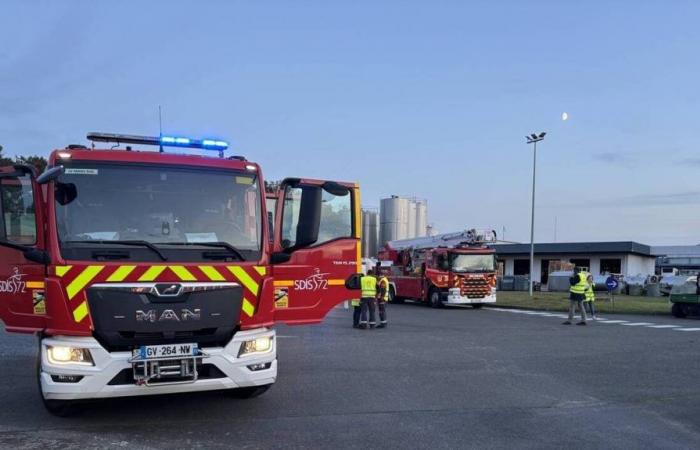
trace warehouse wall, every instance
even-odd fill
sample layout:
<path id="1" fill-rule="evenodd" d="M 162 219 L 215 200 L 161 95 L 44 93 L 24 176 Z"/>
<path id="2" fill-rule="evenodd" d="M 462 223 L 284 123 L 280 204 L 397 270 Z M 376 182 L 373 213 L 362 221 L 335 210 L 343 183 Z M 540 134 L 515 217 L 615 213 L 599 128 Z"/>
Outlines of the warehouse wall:
<path id="1" fill-rule="evenodd" d="M 650 275 L 655 273 L 655 257 L 650 256 L 632 255 L 628 254 L 624 255 L 616 254 L 585 255 L 575 254 L 569 255 L 543 255 L 535 255 L 535 264 L 533 272 L 533 280 L 540 282 L 542 277 L 541 268 L 541 260 L 559 260 L 568 261 L 571 259 L 590 259 L 589 268 L 590 272 L 596 275 L 600 274 L 601 266 L 601 259 L 621 259 L 622 273 L 627 276 L 641 274 Z M 498 256 L 499 260 L 504 261 L 504 267 L 505 275 L 514 275 L 515 260 L 529 260 L 529 255 L 520 255 L 516 256 Z"/>

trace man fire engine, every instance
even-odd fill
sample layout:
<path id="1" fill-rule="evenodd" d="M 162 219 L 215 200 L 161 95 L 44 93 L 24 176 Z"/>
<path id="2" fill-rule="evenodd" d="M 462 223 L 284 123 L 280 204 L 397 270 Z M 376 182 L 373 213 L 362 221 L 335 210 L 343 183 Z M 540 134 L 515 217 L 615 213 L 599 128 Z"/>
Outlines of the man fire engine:
<path id="1" fill-rule="evenodd" d="M 485 303 L 494 303 L 496 299 L 496 272 L 495 251 L 485 245 L 496 240 L 496 234 L 492 231 L 478 231 L 473 229 L 462 232 L 445 234 L 429 237 L 391 241 L 379 252 L 379 260 L 390 262 L 390 267 L 383 270 L 390 276 L 390 297 L 392 302 L 399 302 L 409 299 L 425 302 L 433 307 L 441 307 L 445 305 L 470 305 L 475 308 L 479 308 Z"/>
<path id="2" fill-rule="evenodd" d="M 360 250 L 359 189 L 356 184 L 293 178 L 284 180 L 277 189 L 274 227 L 269 226 L 261 167 L 241 157 L 223 158 L 226 141 L 169 136 L 152 137 L 91 133 L 92 148 L 73 146 L 51 153 L 48 170 L 38 176 L 33 167 L 21 165 L 0 168 L 0 318 L 9 332 L 36 333 L 39 337 L 37 373 L 43 403 L 52 413 L 65 414 L 81 399 L 226 389 L 242 399 L 260 394 L 276 381 L 277 365 L 274 323 L 303 324 L 318 323 L 334 305 L 357 295 L 348 289 L 361 266 Z M 160 146 L 160 152 L 113 149 L 95 150 L 95 142 Z M 217 151 L 219 157 L 164 153 L 163 146 Z"/>

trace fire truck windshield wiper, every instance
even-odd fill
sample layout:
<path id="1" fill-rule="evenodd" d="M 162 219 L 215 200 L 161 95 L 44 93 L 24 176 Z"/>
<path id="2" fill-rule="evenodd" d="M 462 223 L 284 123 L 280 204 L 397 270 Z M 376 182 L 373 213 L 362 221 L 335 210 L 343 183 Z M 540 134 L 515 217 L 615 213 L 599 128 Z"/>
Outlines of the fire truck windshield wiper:
<path id="1" fill-rule="evenodd" d="M 73 240 L 69 241 L 63 241 L 63 243 L 70 244 L 80 243 L 81 244 L 94 244 L 109 245 L 114 244 L 119 245 L 138 246 L 147 248 L 151 250 L 156 254 L 157 254 L 162 261 L 167 261 L 168 259 L 153 243 L 143 240 Z"/>
<path id="2" fill-rule="evenodd" d="M 232 254 L 241 261 L 245 261 L 246 259 L 238 249 L 232 245 L 226 242 L 219 241 L 217 242 L 160 242 L 157 244 L 164 245 L 194 246 L 214 247 L 218 247 L 226 250 Z"/>

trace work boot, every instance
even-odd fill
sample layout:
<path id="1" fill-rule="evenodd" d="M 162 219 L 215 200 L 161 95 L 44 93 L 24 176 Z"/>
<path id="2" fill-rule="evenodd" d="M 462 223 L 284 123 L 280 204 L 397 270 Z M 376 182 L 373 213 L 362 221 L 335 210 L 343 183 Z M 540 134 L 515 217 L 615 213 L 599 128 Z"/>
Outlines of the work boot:
<path id="1" fill-rule="evenodd" d="M 376 327 L 378 328 L 386 328 L 386 324 L 381 324 Z"/>
<path id="2" fill-rule="evenodd" d="M 570 325 L 572 324 L 571 321 L 568 320 L 562 323 L 564 325 Z"/>
<path id="3" fill-rule="evenodd" d="M 367 329 L 367 324 L 360 324 L 359 327 L 359 329 Z"/>
<path id="4" fill-rule="evenodd" d="M 579 322 L 575 325 L 580 325 L 584 326 L 588 324 L 587 323 L 583 321 Z"/>
<path id="5" fill-rule="evenodd" d="M 359 324 L 353 324 L 353 328 L 359 328 Z"/>

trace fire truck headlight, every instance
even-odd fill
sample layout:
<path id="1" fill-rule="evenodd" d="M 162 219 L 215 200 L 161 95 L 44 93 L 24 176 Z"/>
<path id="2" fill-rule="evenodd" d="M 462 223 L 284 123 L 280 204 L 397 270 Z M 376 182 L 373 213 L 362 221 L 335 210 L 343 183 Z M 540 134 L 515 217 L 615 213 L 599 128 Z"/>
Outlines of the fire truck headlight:
<path id="1" fill-rule="evenodd" d="M 66 346 L 47 346 L 47 354 L 49 362 L 53 364 L 76 364 L 92 366 L 95 364 L 94 363 L 89 350 L 84 348 L 78 348 Z"/>
<path id="2" fill-rule="evenodd" d="M 239 357 L 257 354 L 269 353 L 272 349 L 273 343 L 273 337 L 268 336 L 245 341 L 242 344 L 239 353 Z"/>

